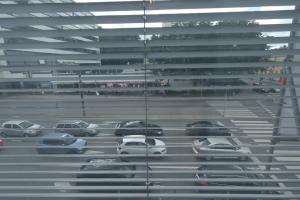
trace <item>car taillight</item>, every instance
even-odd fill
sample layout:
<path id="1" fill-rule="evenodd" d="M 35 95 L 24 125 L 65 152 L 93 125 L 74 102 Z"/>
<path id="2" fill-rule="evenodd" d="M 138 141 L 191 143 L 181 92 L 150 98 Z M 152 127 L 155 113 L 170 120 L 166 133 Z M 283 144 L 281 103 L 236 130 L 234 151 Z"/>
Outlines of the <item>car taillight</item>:
<path id="1" fill-rule="evenodd" d="M 200 147 L 197 147 L 196 145 L 195 149 L 196 149 L 198 153 L 202 152 L 204 150 Z"/>
<path id="2" fill-rule="evenodd" d="M 200 184 L 198 185 L 203 186 L 208 186 L 208 182 L 206 181 L 202 181 L 198 183 Z"/>

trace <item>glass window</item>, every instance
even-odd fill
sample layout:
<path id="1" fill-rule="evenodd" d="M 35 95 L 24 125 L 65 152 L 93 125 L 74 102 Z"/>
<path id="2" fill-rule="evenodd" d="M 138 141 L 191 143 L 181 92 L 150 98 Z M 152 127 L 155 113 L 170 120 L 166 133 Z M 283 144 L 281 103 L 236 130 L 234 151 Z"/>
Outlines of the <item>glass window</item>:
<path id="1" fill-rule="evenodd" d="M 34 125 L 33 124 L 33 123 L 26 121 L 24 121 L 19 124 L 19 125 L 24 128 L 28 128 Z"/>

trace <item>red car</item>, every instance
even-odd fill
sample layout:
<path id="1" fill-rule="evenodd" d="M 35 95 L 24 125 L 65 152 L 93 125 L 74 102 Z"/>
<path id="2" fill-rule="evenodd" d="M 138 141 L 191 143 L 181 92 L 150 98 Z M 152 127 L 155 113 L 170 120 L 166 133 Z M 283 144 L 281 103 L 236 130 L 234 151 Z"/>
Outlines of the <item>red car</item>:
<path id="1" fill-rule="evenodd" d="M 5 144 L 4 143 L 3 139 L 0 139 L 0 147 L 1 147 Z M 0 152 L 2 149 L 2 148 L 0 148 Z"/>

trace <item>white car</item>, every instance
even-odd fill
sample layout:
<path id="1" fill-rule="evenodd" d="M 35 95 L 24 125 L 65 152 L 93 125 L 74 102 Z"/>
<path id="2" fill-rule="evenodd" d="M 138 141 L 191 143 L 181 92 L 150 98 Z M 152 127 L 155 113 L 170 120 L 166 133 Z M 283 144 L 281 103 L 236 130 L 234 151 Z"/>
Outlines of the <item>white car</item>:
<path id="1" fill-rule="evenodd" d="M 33 123 L 26 120 L 10 120 L 12 121 L 7 121 L 2 124 L 1 129 L 1 135 L 5 137 L 24 136 L 37 136 L 41 134 L 44 127 L 40 125 L 36 124 Z"/>
<path id="2" fill-rule="evenodd" d="M 143 135 L 131 135 L 127 136 L 124 136 L 121 143 L 119 144 L 117 148 L 117 152 L 120 154 L 141 154 L 145 156 L 147 153 L 147 147 L 148 149 L 148 154 L 152 155 L 150 154 L 162 155 L 167 153 L 167 150 L 164 142 L 160 140 L 151 138 L 147 138 Z"/>
<path id="3" fill-rule="evenodd" d="M 203 159 L 209 160 L 217 158 L 221 158 L 225 159 L 232 158 L 237 158 L 241 160 L 246 160 L 248 159 L 251 152 L 249 148 L 247 147 L 242 147 L 237 144 L 234 140 L 233 138 L 202 138 L 194 141 L 193 145 L 193 149 L 194 153 L 198 155 L 201 158 L 205 158 Z M 213 155 L 206 155 L 208 154 L 215 154 Z"/>

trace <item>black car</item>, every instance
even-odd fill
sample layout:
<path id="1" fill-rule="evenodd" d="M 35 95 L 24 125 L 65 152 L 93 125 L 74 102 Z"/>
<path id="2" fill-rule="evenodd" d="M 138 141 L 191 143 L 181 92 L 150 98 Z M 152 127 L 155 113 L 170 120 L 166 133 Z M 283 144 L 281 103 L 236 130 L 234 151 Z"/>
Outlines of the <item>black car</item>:
<path id="1" fill-rule="evenodd" d="M 186 134 L 193 136 L 231 136 L 231 132 L 230 129 L 224 127 L 224 124 L 219 121 L 213 121 L 201 120 L 203 121 L 199 121 L 189 124 L 186 125 Z"/>
<path id="2" fill-rule="evenodd" d="M 113 193 L 111 194 L 120 193 L 147 193 L 147 186 L 152 186 L 155 185 L 151 182 L 147 181 L 147 177 L 151 178 L 151 173 L 148 173 L 148 177 L 147 172 L 151 171 L 152 168 L 141 165 L 134 165 L 120 159 L 110 158 L 112 159 L 100 158 L 93 158 L 88 160 L 86 165 L 83 165 L 80 169 L 81 172 L 85 172 L 77 175 L 78 180 L 74 185 L 82 187 L 79 191 L 85 193 Z M 90 178 L 96 179 L 95 181 L 91 181 L 79 180 L 82 179 L 92 179 Z M 99 186 L 95 189 L 89 189 L 90 186 Z M 129 189 L 125 189 L 124 186 L 133 186 Z M 108 188 L 100 188 L 103 187 L 110 187 Z M 139 171 L 138 173 L 135 171 Z"/>
<path id="3" fill-rule="evenodd" d="M 125 121 L 120 123 L 119 122 L 116 126 L 115 133 L 116 136 L 136 135 L 158 136 L 162 136 L 163 135 L 163 131 L 161 127 L 157 125 L 145 123 L 144 121 Z"/>
<path id="4" fill-rule="evenodd" d="M 203 193 L 232 194 L 247 194 L 251 195 L 256 194 L 281 194 L 280 189 L 280 185 L 276 182 L 268 182 L 267 179 L 272 180 L 271 176 L 266 174 L 252 173 L 248 173 L 245 171 L 253 171 L 253 168 L 244 167 L 236 165 L 204 165 L 198 168 L 199 172 L 195 174 L 196 181 L 195 184 L 201 187 L 204 186 L 208 186 L 212 188 L 209 190 L 201 189 L 198 191 Z M 274 191 L 263 188 L 266 187 L 278 187 L 279 190 Z M 211 173 L 205 172 L 201 173 L 201 171 L 211 171 L 209 170 L 216 171 L 215 173 Z M 254 181 L 258 179 L 263 179 L 267 181 Z M 256 189 L 251 190 L 251 187 L 256 187 Z M 212 189 L 214 187 L 220 187 L 217 189 Z M 259 169 L 254 170 L 259 172 Z M 204 180 L 208 178 L 208 181 Z M 210 182 L 209 179 L 213 179 Z"/>

